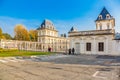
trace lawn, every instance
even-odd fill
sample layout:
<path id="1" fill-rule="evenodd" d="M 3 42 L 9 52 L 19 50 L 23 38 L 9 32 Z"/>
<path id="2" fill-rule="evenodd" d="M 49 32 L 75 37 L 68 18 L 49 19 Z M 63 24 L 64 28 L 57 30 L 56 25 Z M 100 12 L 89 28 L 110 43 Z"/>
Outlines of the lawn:
<path id="1" fill-rule="evenodd" d="M 11 50 L 5 50 L 0 52 L 0 57 L 8 57 L 21 56 L 27 56 L 40 55 L 48 55 L 53 54 L 55 53 L 45 52 L 37 52 L 29 51 L 25 51 Z"/>

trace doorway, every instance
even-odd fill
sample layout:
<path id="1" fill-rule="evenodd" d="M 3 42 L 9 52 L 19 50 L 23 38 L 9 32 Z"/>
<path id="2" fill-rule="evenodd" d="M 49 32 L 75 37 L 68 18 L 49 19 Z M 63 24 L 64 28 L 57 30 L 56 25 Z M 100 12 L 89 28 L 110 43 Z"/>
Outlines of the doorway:
<path id="1" fill-rule="evenodd" d="M 80 43 L 75 43 L 75 54 L 80 54 Z"/>

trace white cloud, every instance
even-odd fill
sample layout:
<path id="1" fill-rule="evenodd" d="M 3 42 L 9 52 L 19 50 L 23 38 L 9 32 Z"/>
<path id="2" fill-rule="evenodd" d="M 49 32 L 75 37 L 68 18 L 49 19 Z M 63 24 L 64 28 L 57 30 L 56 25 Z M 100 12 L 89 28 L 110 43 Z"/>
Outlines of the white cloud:
<path id="1" fill-rule="evenodd" d="M 41 22 L 42 21 L 34 20 L 30 20 L 20 19 L 3 16 L 0 16 L 0 26 L 2 29 L 4 33 L 8 33 L 12 35 L 13 37 L 14 35 L 14 28 L 16 24 L 21 24 L 25 25 L 28 30 L 32 29 L 36 29 L 40 26 Z M 80 18 L 79 19 L 69 20 L 70 21 L 57 20 L 53 20 L 53 23 L 58 31 L 59 31 L 60 34 L 64 33 L 68 33 L 68 31 L 72 28 L 70 27 L 74 26 L 79 30 L 87 30 L 94 29 L 94 27 L 92 26 L 88 26 L 90 25 L 94 25 L 93 21 L 94 23 L 93 19 L 88 18 L 87 20 L 84 20 Z M 86 23 L 87 21 L 87 25 L 86 27 Z"/>
<path id="2" fill-rule="evenodd" d="M 2 29 L 4 33 L 8 33 L 12 35 L 13 37 L 14 35 L 14 29 L 15 25 L 20 24 L 21 24 L 25 25 L 28 30 L 33 29 L 35 29 L 39 26 L 40 22 L 36 20 L 30 20 L 20 19 L 8 17 L 2 16 L 0 16 L 0 26 Z"/>

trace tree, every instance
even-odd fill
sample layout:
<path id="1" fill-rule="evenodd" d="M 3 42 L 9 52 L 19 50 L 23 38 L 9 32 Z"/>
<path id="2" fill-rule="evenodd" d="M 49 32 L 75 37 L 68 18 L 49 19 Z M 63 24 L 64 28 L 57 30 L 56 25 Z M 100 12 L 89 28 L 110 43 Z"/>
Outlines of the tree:
<path id="1" fill-rule="evenodd" d="M 5 39 L 9 39 L 9 40 L 13 39 L 10 34 L 6 33 L 3 33 L 3 37 L 4 35 Z"/>
<path id="2" fill-rule="evenodd" d="M 23 40 L 27 41 L 30 40 L 28 31 L 26 30 L 28 29 L 24 28 L 26 27 L 20 24 L 16 25 L 14 29 L 15 37 L 16 40 Z"/>
<path id="3" fill-rule="evenodd" d="M 33 41 L 37 41 L 37 30 L 30 30 L 29 32 L 30 40 Z"/>
<path id="4" fill-rule="evenodd" d="M 5 37 L 3 35 L 1 27 L 0 29 L 0 39 L 4 39 Z"/>
<path id="5" fill-rule="evenodd" d="M 2 29 L 0 27 L 0 38 L 2 35 Z"/>

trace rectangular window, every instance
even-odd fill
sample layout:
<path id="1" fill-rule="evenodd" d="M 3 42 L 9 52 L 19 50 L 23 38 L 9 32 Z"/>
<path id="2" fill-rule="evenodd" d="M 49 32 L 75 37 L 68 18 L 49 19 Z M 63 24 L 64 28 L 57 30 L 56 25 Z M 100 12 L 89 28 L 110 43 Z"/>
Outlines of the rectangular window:
<path id="1" fill-rule="evenodd" d="M 102 42 L 98 43 L 98 51 L 104 51 L 104 44 L 105 43 Z"/>
<path id="2" fill-rule="evenodd" d="M 86 43 L 86 51 L 91 51 L 91 43 Z"/>

